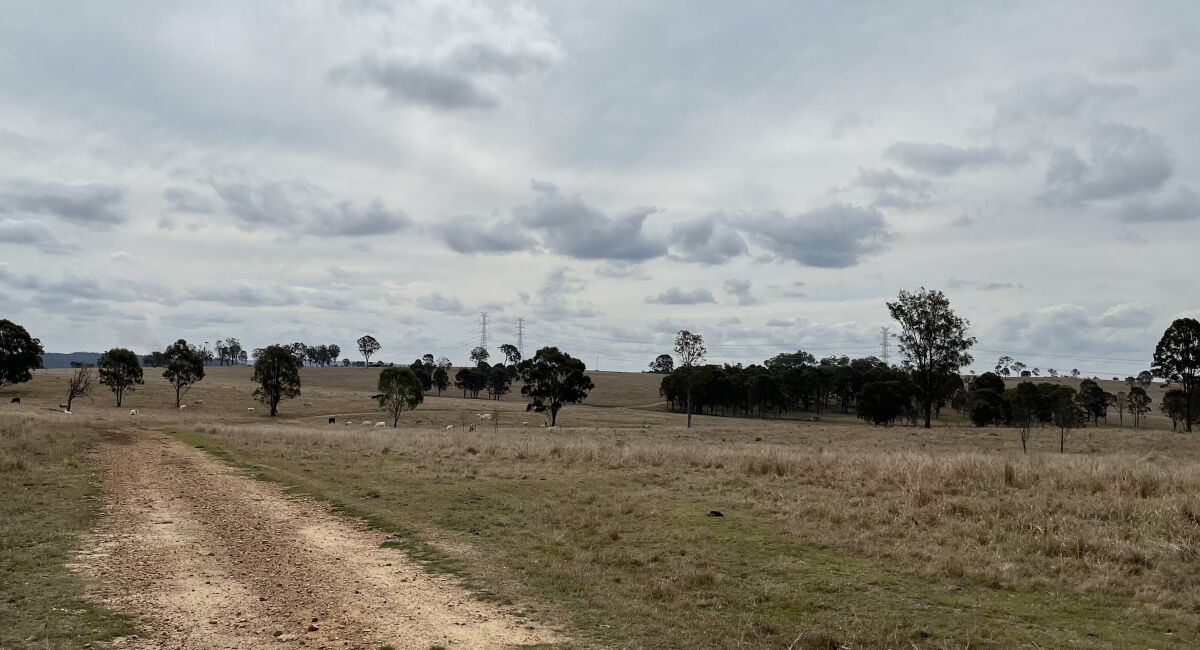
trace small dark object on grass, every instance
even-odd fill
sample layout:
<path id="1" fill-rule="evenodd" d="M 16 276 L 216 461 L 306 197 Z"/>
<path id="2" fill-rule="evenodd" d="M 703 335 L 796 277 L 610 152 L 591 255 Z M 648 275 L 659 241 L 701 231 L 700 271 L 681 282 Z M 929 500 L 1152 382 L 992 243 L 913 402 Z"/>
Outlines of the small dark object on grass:
<path id="1" fill-rule="evenodd" d="M 21 398 L 19 397 L 14 397 L 10 399 L 10 403 L 13 404 L 20 404 L 21 402 Z"/>
<path id="2" fill-rule="evenodd" d="M 335 424 L 336 422 L 336 417 L 329 417 L 328 419 L 328 423 L 331 424 Z"/>
<path id="3" fill-rule="evenodd" d="M 721 511 L 717 510 L 712 510 L 708 512 L 706 516 L 711 517 L 723 517 L 724 515 Z"/>

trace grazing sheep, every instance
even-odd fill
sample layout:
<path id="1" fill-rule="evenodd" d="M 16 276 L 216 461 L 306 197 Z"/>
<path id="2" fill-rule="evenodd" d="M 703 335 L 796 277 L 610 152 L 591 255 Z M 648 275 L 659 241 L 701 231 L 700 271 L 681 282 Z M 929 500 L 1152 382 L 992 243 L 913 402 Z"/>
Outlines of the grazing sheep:
<path id="1" fill-rule="evenodd" d="M 61 411 L 66 414 L 72 414 L 72 411 L 63 409 L 65 410 Z"/>
<path id="2" fill-rule="evenodd" d="M 68 407 L 67 404 L 61 404 L 61 402 L 58 406 L 60 410 L 65 411 L 66 411 Z"/>
<path id="3" fill-rule="evenodd" d="M 523 421 L 522 423 L 522 427 L 526 427 L 529 426 L 530 423 L 527 421 Z"/>
<path id="4" fill-rule="evenodd" d="M 247 411 L 253 411 L 256 409 L 253 407 L 249 407 L 248 406 Z"/>
<path id="5" fill-rule="evenodd" d="M 479 414 L 478 417 L 479 420 L 488 420 L 492 419 L 492 414 L 488 413 L 483 413 L 485 414 Z"/>
<path id="6" fill-rule="evenodd" d="M 371 426 L 373 422 L 369 421 L 362 421 L 361 424 L 361 426 Z"/>
<path id="7" fill-rule="evenodd" d="M 183 410 L 187 408 L 187 405 L 185 404 L 181 404 L 178 408 L 180 409 L 178 410 Z"/>
<path id="8" fill-rule="evenodd" d="M 385 426 L 385 422 L 379 421 L 381 422 L 377 422 L 373 425 L 376 427 L 383 427 Z"/>
<path id="9" fill-rule="evenodd" d="M 444 429 L 448 430 L 452 430 L 454 427 L 454 425 L 449 425 Z"/>
<path id="10" fill-rule="evenodd" d="M 128 412 L 130 416 L 137 416 L 138 414 L 138 410 L 136 409 L 132 409 Z"/>

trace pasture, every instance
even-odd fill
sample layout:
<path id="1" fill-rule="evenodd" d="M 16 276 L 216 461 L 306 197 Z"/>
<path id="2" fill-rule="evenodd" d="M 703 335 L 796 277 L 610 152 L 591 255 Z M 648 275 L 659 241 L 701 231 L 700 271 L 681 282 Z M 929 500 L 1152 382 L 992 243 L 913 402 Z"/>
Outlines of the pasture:
<path id="1" fill-rule="evenodd" d="M 86 450 L 102 444 L 101 435 L 166 433 L 253 475 L 330 503 L 338 511 L 367 520 L 430 571 L 451 574 L 481 597 L 565 630 L 565 647 L 710 648 L 1007 648 L 1011 647 L 1186 648 L 1200 644 L 1200 452 L 1197 437 L 1161 429 L 1161 419 L 1140 430 L 1107 426 L 1073 430 L 1061 455 L 1058 429 L 1036 429 L 1027 456 L 1014 429 L 961 427 L 951 414 L 932 429 L 871 427 L 845 415 L 821 413 L 819 421 L 697 417 L 689 431 L 682 415 L 662 410 L 656 374 L 593 373 L 596 389 L 584 404 L 565 407 L 553 431 L 514 394 L 498 402 L 464 399 L 452 390 L 403 415 L 398 429 L 361 426 L 385 419 L 373 406 L 375 368 L 304 368 L 302 397 L 284 403 L 274 419 L 251 397 L 250 368 L 211 368 L 177 411 L 169 388 L 154 368 L 121 409 L 103 391 L 77 402 L 72 415 L 57 411 L 68 371 L 38 371 L 33 381 L 3 391 L 0 471 L 24 526 L 54 528 L 67 537 L 56 548 L 67 549 L 95 514 L 63 515 L 43 507 L 48 493 L 36 487 L 59 481 L 39 467 L 80 472 L 58 499 L 86 503 L 93 468 Z M 14 571 L 38 563 L 68 600 L 85 591 L 64 569 L 62 551 L 5 565 L 6 619 L 27 621 L 41 605 L 31 596 L 48 588 L 14 583 Z M 0 647 L 17 646 L 32 634 L 43 647 L 74 647 L 63 641 L 86 633 L 74 628 L 0 636 Z M 69 624 L 86 627 L 89 640 L 123 632 L 124 618 L 101 611 Z"/>

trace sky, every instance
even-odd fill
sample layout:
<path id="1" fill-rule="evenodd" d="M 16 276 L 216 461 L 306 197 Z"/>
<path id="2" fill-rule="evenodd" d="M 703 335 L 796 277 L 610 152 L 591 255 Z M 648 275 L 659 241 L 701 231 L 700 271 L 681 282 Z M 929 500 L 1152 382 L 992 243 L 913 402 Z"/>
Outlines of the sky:
<path id="1" fill-rule="evenodd" d="M 603 370 L 642 370 L 684 328 L 704 335 L 712 363 L 758 362 L 781 351 L 878 356 L 889 299 L 919 287 L 943 290 L 977 339 L 974 368 L 986 369 L 1003 353 L 1035 367 L 1124 376 L 1146 368 L 1157 339 L 1174 318 L 1200 315 L 1200 280 L 1195 272 L 1200 231 L 1200 6 L 1189 2 L 935 2 L 517 2 L 344 0 L 75 3 L 0 2 L 0 316 L 22 324 L 51 351 L 158 350 L 180 337 L 196 344 L 236 336 L 250 349 L 276 342 L 337 343 L 350 358 L 358 336 L 372 333 L 384 346 L 377 358 L 406 362 L 426 352 L 461 363 L 480 338 L 480 312 L 488 313 L 489 348 L 516 341 L 517 320 L 524 319 L 524 353 L 553 344 Z"/>

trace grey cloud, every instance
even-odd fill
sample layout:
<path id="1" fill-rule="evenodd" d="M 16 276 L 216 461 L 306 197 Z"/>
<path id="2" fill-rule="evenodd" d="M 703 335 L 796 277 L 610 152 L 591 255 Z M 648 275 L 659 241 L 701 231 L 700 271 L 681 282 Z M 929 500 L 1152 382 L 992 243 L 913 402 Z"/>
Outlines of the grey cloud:
<path id="1" fill-rule="evenodd" d="M 222 286 L 202 286 L 193 288 L 187 295 L 189 300 L 220 303 L 228 306 L 251 307 L 282 306 L 295 306 L 304 302 L 296 290 L 286 287 L 261 287 L 242 284 L 229 284 Z"/>
<path id="2" fill-rule="evenodd" d="M 678 251 L 677 256 L 681 260 L 711 265 L 722 264 L 747 252 L 747 246 L 741 235 L 726 225 L 723 219 L 717 216 L 710 216 L 687 222 L 674 224 L 670 238 L 673 247 Z"/>
<path id="3" fill-rule="evenodd" d="M 561 193 L 555 185 L 536 181 L 531 186 L 538 194 L 534 203 L 518 207 L 512 210 L 518 221 L 542 232 L 544 247 L 558 254 L 579 259 L 605 259 L 631 261 L 641 261 L 661 256 L 666 253 L 665 245 L 648 237 L 642 230 L 646 219 L 656 208 L 639 207 L 611 217 L 584 202 L 578 195 L 568 196 Z"/>
<path id="4" fill-rule="evenodd" d="M 1073 148 L 1055 150 L 1047 167 L 1044 189 L 1040 195 L 1041 200 L 1049 204 L 1058 205 L 1110 199 L 1129 194 L 1159 189 L 1173 173 L 1172 158 L 1161 138 L 1141 128 L 1115 123 L 1106 123 L 1094 128 L 1088 136 L 1089 160 L 1083 160 Z"/>
<path id="5" fill-rule="evenodd" d="M 686 290 L 676 287 L 672 287 L 657 295 L 646 298 L 646 303 L 670 305 L 685 305 L 709 303 L 714 303 L 715 299 L 709 290 L 701 288 Z"/>
<path id="6" fill-rule="evenodd" d="M 524 302 L 528 302 L 539 317 L 548 320 L 575 318 L 584 318 L 598 316 L 599 312 L 586 302 L 572 297 L 584 290 L 587 286 L 585 282 L 579 279 L 566 267 L 561 267 L 548 274 L 547 278 L 534 297 L 529 297 L 525 294 L 519 294 Z"/>
<path id="7" fill-rule="evenodd" d="M 846 268 L 860 263 L 864 257 L 883 250 L 891 236 L 884 216 L 876 209 L 837 204 L 813 210 L 790 217 L 775 212 L 747 218 L 742 226 L 756 238 L 758 243 L 779 258 L 796 262 L 808 266 L 827 268 Z"/>
<path id="8" fill-rule="evenodd" d="M 839 140 L 848 132 L 870 124 L 874 121 L 854 112 L 848 112 L 838 115 L 833 121 L 830 131 L 830 137 L 835 140 Z"/>
<path id="9" fill-rule="evenodd" d="M 258 183 L 218 180 L 212 180 L 212 185 L 222 200 L 225 208 L 235 217 L 243 228 L 271 227 L 280 229 L 289 234 L 301 233 L 319 236 L 336 236 L 355 237 L 394 233 L 412 226 L 412 221 L 404 212 L 388 208 L 381 199 L 377 198 L 365 204 L 355 204 L 349 201 L 335 201 L 327 192 L 312 184 L 300 182 L 270 182 Z"/>
<path id="10" fill-rule="evenodd" d="M 1026 122 L 1036 122 L 1049 118 L 1060 119 L 1073 118 L 1084 112 L 1123 98 L 1131 97 L 1137 94 L 1136 89 L 1126 85 L 1094 82 L 1082 76 L 1073 74 L 1057 74 L 1044 76 L 1014 85 L 999 98 L 993 118 L 993 126 L 1004 127 Z"/>
<path id="11" fill-rule="evenodd" d="M 400 104 L 412 104 L 444 110 L 479 109 L 491 109 L 498 105 L 496 98 L 478 86 L 470 77 L 454 71 L 440 70 L 433 67 L 395 58 L 383 58 L 373 55 L 364 55 L 355 62 L 344 64 L 331 70 L 328 77 L 334 83 L 374 87 L 382 91 L 390 101 Z"/>
<path id="12" fill-rule="evenodd" d="M 496 43 L 478 38 L 460 40 L 446 58 L 453 67 L 464 72 L 477 72 L 487 74 L 500 74 L 514 77 L 528 73 L 541 71 L 551 68 L 559 62 L 563 55 L 561 48 L 555 41 L 546 40 L 520 41 L 509 47 L 504 47 Z"/>
<path id="13" fill-rule="evenodd" d="M 210 214 L 216 205 L 213 200 L 192 189 L 181 187 L 169 187 L 163 190 L 163 198 L 167 201 L 169 211 L 199 214 Z"/>
<path id="14" fill-rule="evenodd" d="M 1019 160 L 996 147 L 957 147 L 941 143 L 896 142 L 884 151 L 884 157 L 893 160 L 899 164 L 915 171 L 941 176 L 950 176 L 962 171 L 973 170 L 988 166 Z"/>
<path id="15" fill-rule="evenodd" d="M 789 319 L 771 318 L 766 322 L 766 326 L 780 328 L 792 327 L 796 325 L 794 321 Z"/>
<path id="16" fill-rule="evenodd" d="M 1127 303 L 1111 306 L 1096 320 L 1100 326 L 1110 328 L 1135 328 L 1149 326 L 1154 320 L 1154 314 L 1148 307 L 1138 304 Z"/>
<path id="17" fill-rule="evenodd" d="M 1123 202 L 1118 211 L 1121 220 L 1134 223 L 1190 221 L 1200 217 L 1200 197 L 1188 186 L 1179 186 L 1173 191 L 1155 200 L 1148 197 L 1136 198 Z"/>
<path id="18" fill-rule="evenodd" d="M 645 279 L 649 277 L 640 264 L 621 261 L 607 261 L 596 269 L 596 275 L 603 277 L 616 279 L 625 278 Z"/>
<path id="19" fill-rule="evenodd" d="M 431 232 L 453 250 L 460 253 L 500 254 L 530 250 L 536 247 L 537 243 L 529 234 L 521 232 L 517 224 L 509 220 L 487 220 L 471 217 L 450 218 L 430 228 Z"/>
<path id="20" fill-rule="evenodd" d="M 58 236 L 42 223 L 31 220 L 0 219 L 0 244 L 11 244 L 35 247 L 42 252 L 52 254 L 59 254 L 72 252 L 78 250 L 78 246 L 73 243 L 61 240 Z"/>
<path id="21" fill-rule="evenodd" d="M 33 292 L 41 299 L 51 301 L 62 298 L 95 301 L 120 302 L 149 302 L 171 306 L 179 304 L 179 297 L 168 287 L 152 282 L 126 278 L 114 278 L 102 284 L 93 277 L 87 276 L 64 275 L 57 279 L 50 278 L 43 274 L 23 274 L 12 271 L 6 265 L 0 264 L 0 281 L 12 288 Z"/>
<path id="22" fill-rule="evenodd" d="M 947 289 L 962 289 L 984 291 L 991 291 L 1016 288 L 1021 287 L 1008 282 L 989 282 L 968 280 L 951 278 L 944 283 Z"/>
<path id="23" fill-rule="evenodd" d="M 863 188 L 871 194 L 873 207 L 904 209 L 911 209 L 928 206 L 933 185 L 928 180 L 902 176 L 892 169 L 860 168 L 858 177 L 852 182 L 852 186 Z"/>
<path id="24" fill-rule="evenodd" d="M 124 210 L 124 188 L 116 185 L 94 183 L 74 184 L 52 182 L 48 183 L 24 180 L 11 180 L 0 186 L 0 213 L 50 215 L 85 226 L 95 228 L 105 228 L 124 223 L 128 220 L 128 215 Z"/>
<path id="25" fill-rule="evenodd" d="M 736 298 L 738 306 L 745 306 L 757 304 L 761 301 L 751 294 L 751 282 L 746 279 L 726 279 L 723 285 L 725 292 Z"/>
<path id="26" fill-rule="evenodd" d="M 419 296 L 414 303 L 421 308 L 430 311 L 455 314 L 464 313 L 467 311 L 466 306 L 456 298 L 444 295 L 436 291 L 429 294 Z"/>

